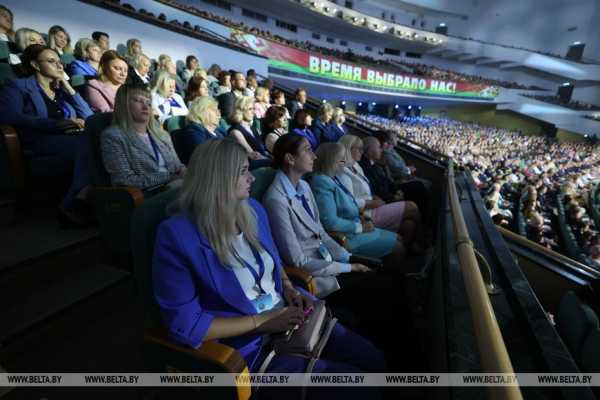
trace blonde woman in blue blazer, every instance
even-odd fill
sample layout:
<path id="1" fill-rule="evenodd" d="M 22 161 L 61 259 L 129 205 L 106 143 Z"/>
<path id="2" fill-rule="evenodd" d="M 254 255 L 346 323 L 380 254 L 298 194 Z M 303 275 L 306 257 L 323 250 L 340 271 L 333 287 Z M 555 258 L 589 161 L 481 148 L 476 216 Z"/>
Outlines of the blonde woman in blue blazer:
<path id="1" fill-rule="evenodd" d="M 361 217 L 359 206 L 349 190 L 335 176 L 338 170 L 342 169 L 345 164 L 345 149 L 343 145 L 338 143 L 323 143 L 317 150 L 313 176 L 310 183 L 319 209 L 321 222 L 327 231 L 335 231 L 345 234 L 350 252 L 360 255 L 380 258 L 395 252 L 404 252 L 401 240 L 395 233 L 389 231 L 375 228 L 371 219 Z"/>

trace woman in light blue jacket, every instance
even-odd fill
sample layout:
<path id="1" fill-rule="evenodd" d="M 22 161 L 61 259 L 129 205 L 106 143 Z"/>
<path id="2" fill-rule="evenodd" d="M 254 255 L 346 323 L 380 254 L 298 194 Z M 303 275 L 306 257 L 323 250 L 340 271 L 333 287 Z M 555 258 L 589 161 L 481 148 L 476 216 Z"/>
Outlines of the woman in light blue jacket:
<path id="1" fill-rule="evenodd" d="M 335 176 L 336 172 L 344 167 L 345 161 L 345 147 L 338 143 L 325 143 L 318 147 L 317 158 L 314 168 L 315 173 L 310 182 L 319 210 L 321 222 L 326 230 L 339 232 L 345 235 L 347 239 L 348 250 L 354 254 L 380 258 L 393 253 L 403 253 L 404 249 L 400 238 L 393 232 L 376 228 L 368 217 L 362 217 L 357 203 L 350 191 Z"/>

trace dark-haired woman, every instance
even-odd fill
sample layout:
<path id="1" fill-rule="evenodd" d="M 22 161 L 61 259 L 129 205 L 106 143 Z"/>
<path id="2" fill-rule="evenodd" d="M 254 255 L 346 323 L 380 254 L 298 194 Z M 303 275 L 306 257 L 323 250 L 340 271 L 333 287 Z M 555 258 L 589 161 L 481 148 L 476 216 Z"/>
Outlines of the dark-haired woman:
<path id="1" fill-rule="evenodd" d="M 72 222 L 81 223 L 82 219 L 71 213 L 74 197 L 90 183 L 90 175 L 87 152 L 89 146 L 82 135 L 77 135 L 84 129 L 85 119 L 93 113 L 88 105 L 64 78 L 64 71 L 58 53 L 47 46 L 31 45 L 25 51 L 22 57 L 23 67 L 28 77 L 7 81 L 0 92 L 0 123 L 15 126 L 19 131 L 23 147 L 38 156 L 54 156 L 75 162 L 73 181 L 70 189 L 61 206 L 61 217 L 71 218 Z"/>
<path id="2" fill-rule="evenodd" d="M 310 145 L 313 151 L 317 151 L 316 150 L 320 143 L 317 137 L 313 133 L 309 127 L 312 125 L 312 117 L 307 111 L 303 109 L 298 109 L 294 115 L 294 128 L 292 133 L 306 138 Z"/>
<path id="3" fill-rule="evenodd" d="M 263 134 L 263 140 L 268 151 L 272 154 L 274 145 L 280 137 L 288 133 L 286 127 L 287 123 L 286 114 L 287 110 L 283 107 L 275 106 L 271 106 L 267 111 L 263 120 L 262 125 L 264 133 Z"/>

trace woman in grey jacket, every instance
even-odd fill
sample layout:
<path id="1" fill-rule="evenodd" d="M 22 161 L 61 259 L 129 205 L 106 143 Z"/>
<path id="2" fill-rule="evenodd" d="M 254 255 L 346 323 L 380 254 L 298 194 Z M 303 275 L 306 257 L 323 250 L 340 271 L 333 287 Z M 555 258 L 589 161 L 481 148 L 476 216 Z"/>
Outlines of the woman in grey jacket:
<path id="1" fill-rule="evenodd" d="M 279 169 L 271 185 L 263 198 L 263 204 L 267 211 L 274 239 L 284 264 L 305 269 L 312 275 L 317 289 L 317 297 L 326 299 L 328 303 L 338 310 L 351 311 L 357 319 L 359 331 L 377 341 L 386 337 L 380 330 L 387 326 L 389 315 L 385 313 L 382 304 L 394 305 L 402 296 L 397 296 L 392 300 L 388 299 L 390 293 L 397 291 L 395 276 L 387 273 L 376 273 L 365 265 L 350 262 L 351 254 L 338 244 L 327 234 L 319 220 L 319 210 L 308 183 L 300 178 L 305 174 L 311 172 L 315 156 L 308 141 L 303 137 L 296 135 L 284 135 L 276 142 L 273 150 L 274 166 Z"/>
<path id="2" fill-rule="evenodd" d="M 168 134 L 160 128 L 156 120 L 152 117 L 151 96 L 147 88 L 140 85 L 123 85 L 118 90 L 115 100 L 115 108 L 112 124 L 102 134 L 100 139 L 103 162 L 113 185 L 120 185 L 133 186 L 143 190 L 166 184 L 176 186 L 185 173 L 185 167 L 178 158 Z"/>

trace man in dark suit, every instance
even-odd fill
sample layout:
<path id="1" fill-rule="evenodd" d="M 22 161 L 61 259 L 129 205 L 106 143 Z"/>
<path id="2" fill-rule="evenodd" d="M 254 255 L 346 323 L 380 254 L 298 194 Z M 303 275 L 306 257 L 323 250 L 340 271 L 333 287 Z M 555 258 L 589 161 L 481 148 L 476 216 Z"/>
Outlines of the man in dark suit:
<path id="1" fill-rule="evenodd" d="M 217 98 L 219 110 L 222 116 L 227 120 L 229 120 L 234 110 L 234 105 L 235 101 L 238 97 L 242 97 L 246 88 L 246 78 L 244 74 L 240 72 L 235 72 L 232 76 L 231 84 L 232 88 L 231 92 L 221 94 Z"/>
<path id="2" fill-rule="evenodd" d="M 288 105 L 288 109 L 291 116 L 293 120 L 295 114 L 297 110 L 302 109 L 304 109 L 304 104 L 305 106 L 307 96 L 306 91 L 302 88 L 298 88 L 295 92 L 295 100 L 291 101 Z"/>

